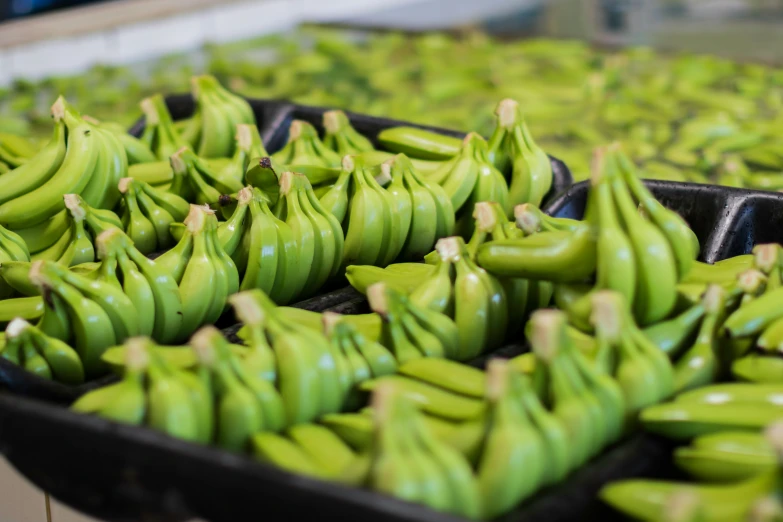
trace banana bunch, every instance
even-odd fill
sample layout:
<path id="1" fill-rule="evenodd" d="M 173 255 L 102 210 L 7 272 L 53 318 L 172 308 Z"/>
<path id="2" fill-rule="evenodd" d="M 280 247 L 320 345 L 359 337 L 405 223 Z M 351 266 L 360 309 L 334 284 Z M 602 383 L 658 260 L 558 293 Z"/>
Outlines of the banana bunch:
<path id="1" fill-rule="evenodd" d="M 275 277 L 275 284 L 286 285 L 295 285 L 290 299 L 280 301 L 287 302 L 294 297 L 306 297 L 312 295 L 328 280 L 337 275 L 352 236 L 345 239 L 339 222 L 322 204 L 317 198 L 309 181 L 304 175 L 285 171 L 280 177 L 279 188 L 279 197 L 273 209 L 275 217 L 289 226 L 293 235 L 292 240 L 279 232 L 283 229 L 277 227 L 278 239 L 287 243 L 293 241 L 296 246 L 296 257 L 299 263 L 286 260 L 287 267 L 284 273 Z M 280 250 L 288 257 L 289 247 Z M 260 274 L 253 279 L 259 282 Z M 281 298 L 287 295 L 287 289 Z"/>
<path id="2" fill-rule="evenodd" d="M 451 317 L 458 327 L 459 337 L 458 349 L 450 357 L 460 360 L 469 360 L 484 352 L 498 347 L 504 342 L 509 322 L 509 304 L 503 283 L 472 262 L 469 248 L 459 236 L 440 239 L 436 245 L 435 256 L 428 254 L 427 264 L 413 263 L 403 263 L 391 265 L 385 269 L 360 266 L 348 266 L 346 273 L 349 281 L 357 290 L 369 293 L 369 288 L 376 283 L 383 283 L 388 287 L 408 295 L 410 302 L 416 306 Z M 537 285 L 544 290 L 537 294 L 548 293 L 544 285 Z M 549 300 L 544 295 L 540 299 Z M 534 293 L 538 302 L 539 297 Z"/>
<path id="3" fill-rule="evenodd" d="M 127 340 L 125 354 L 126 358 L 124 375 L 119 382 L 86 393 L 71 405 L 71 410 L 82 414 L 93 414 L 114 421 L 135 425 L 145 425 L 173 437 L 200 443 L 211 442 L 214 423 L 212 383 L 206 375 L 182 370 L 171 365 L 152 350 L 154 343 L 147 337 L 135 337 Z"/>
<path id="4" fill-rule="evenodd" d="M 41 295 L 46 296 L 44 313 L 38 326 L 43 333 L 66 342 L 75 348 L 81 359 L 87 378 L 104 375 L 106 368 L 100 356 L 107 348 L 139 333 L 139 317 L 132 302 L 119 285 L 115 286 L 105 281 L 92 278 L 73 272 L 54 263 L 45 261 L 37 261 L 32 264 L 29 276 L 32 283 L 38 287 Z"/>
<path id="5" fill-rule="evenodd" d="M 240 97 L 233 94 L 220 85 L 216 78 L 210 75 L 195 76 L 191 79 L 192 93 L 196 103 L 196 110 L 187 128 L 183 133 L 183 138 L 191 144 L 201 158 L 214 158 L 231 157 L 235 152 L 234 132 L 239 124 L 247 124 L 256 125 L 255 114 L 247 101 Z"/>
<path id="6" fill-rule="evenodd" d="M 189 143 L 181 136 L 175 127 L 170 113 L 164 99 L 160 93 L 141 100 L 140 106 L 145 118 L 145 127 L 140 139 L 156 156 L 160 161 L 166 161 L 179 150 L 184 147 L 190 147 Z M 153 168 L 152 163 L 146 168 Z"/>
<path id="7" fill-rule="evenodd" d="M 233 206 L 233 210 L 227 220 L 218 223 L 217 236 L 219 242 L 235 263 L 240 277 L 240 290 L 259 288 L 267 294 L 277 303 L 283 304 L 292 300 L 298 284 L 298 280 L 289 276 L 298 268 L 298 251 L 297 243 L 290 226 L 276 217 L 269 207 L 267 197 L 257 189 L 246 187 L 233 196 L 221 196 L 221 203 L 224 211 Z M 170 227 L 171 234 L 177 241 L 181 241 L 187 227 L 180 223 L 172 223 Z"/>
<path id="8" fill-rule="evenodd" d="M 30 261 L 30 254 L 27 246 L 23 239 L 18 235 L 1 226 L 0 227 L 0 300 L 13 296 L 15 293 L 15 289 L 5 278 L 3 273 L 5 271 L 4 267 L 13 262 L 23 263 Z"/>
<path id="9" fill-rule="evenodd" d="M 64 124 L 65 129 L 56 130 L 52 141 L 16 171 L 4 175 L 3 194 L 11 194 L 0 206 L 0 224 L 17 231 L 21 236 L 34 235 L 49 225 L 48 221 L 63 210 L 63 194 L 79 194 L 87 204 L 95 208 L 112 209 L 121 197 L 117 188 L 118 180 L 127 175 L 127 159 L 123 147 L 113 133 L 99 128 L 82 119 L 80 115 L 61 97 L 51 106 L 56 128 Z"/>
<path id="10" fill-rule="evenodd" d="M 439 240 L 436 246 L 440 259 L 432 276 L 412 293 L 411 298 L 421 306 L 446 313 L 454 319 L 459 332 L 459 350 L 457 360 L 467 360 L 501 346 L 505 339 L 509 317 L 506 293 L 500 281 L 474 262 L 462 238 L 456 236 Z"/>
<path id="11" fill-rule="evenodd" d="M 633 307 L 635 317 L 643 325 L 652 324 L 668 317 L 677 302 L 677 284 L 690 270 L 698 251 L 695 235 L 677 214 L 668 210 L 653 197 L 636 175 L 630 162 L 616 144 L 605 150 L 599 148 L 594 155 L 592 183 L 585 212 L 585 221 L 580 224 L 569 222 L 553 224 L 554 230 L 545 230 L 524 238 L 489 242 L 478 249 L 477 258 L 479 265 L 498 275 L 543 279 L 561 283 L 582 283 L 578 285 L 558 285 L 555 290 L 555 301 L 560 308 L 568 311 L 571 322 L 589 331 L 590 293 L 606 289 L 620 292 Z M 530 231 L 530 223 L 523 223 L 530 214 L 522 214 L 523 227 Z M 594 287 L 584 283 L 595 277 Z M 638 213 L 637 204 L 641 206 L 643 213 Z"/>
<path id="12" fill-rule="evenodd" d="M 297 238 L 289 224 L 277 218 L 270 208 L 263 194 L 248 187 L 239 191 L 236 208 L 230 218 L 218 226 L 218 236 L 234 260 L 241 275 L 240 290 L 260 289 L 277 303 L 284 304 L 293 300 L 299 290 L 300 280 L 291 275 L 298 275 L 300 250 Z M 324 221 L 316 217 L 312 222 L 315 230 L 315 224 L 323 225 Z M 315 209 L 310 205 L 312 211 L 310 215 L 315 216 Z M 236 215 L 242 215 L 241 222 Z M 230 250 L 234 244 L 234 252 Z"/>
<path id="13" fill-rule="evenodd" d="M 77 352 L 63 341 L 47 335 L 40 330 L 23 319 L 17 318 L 9 323 L 5 331 L 5 344 L 0 349 L 0 357 L 7 360 L 44 379 L 52 379 L 65 384 L 76 385 L 84 383 L 84 368 Z"/>
<path id="14" fill-rule="evenodd" d="M 698 484 L 657 480 L 634 479 L 611 483 L 603 488 L 599 494 L 602 500 L 623 513 L 638 520 L 650 521 L 671 520 L 671 518 L 663 518 L 661 514 L 671 510 L 673 498 L 677 495 L 690 495 L 695 505 L 694 518 L 676 519 L 681 520 L 718 521 L 763 520 L 767 521 L 778 520 L 783 510 L 775 497 L 779 494 L 780 474 L 781 436 L 783 428 L 779 422 L 768 426 L 765 431 L 764 438 L 771 449 L 771 465 L 763 471 L 750 477 L 726 484 Z M 727 434 L 727 438 L 733 437 Z"/>
<path id="15" fill-rule="evenodd" d="M 252 158 L 263 157 L 267 155 L 257 129 L 254 125 L 238 124 L 236 130 L 235 138 L 236 142 L 234 155 L 229 158 L 209 158 L 199 157 L 200 163 L 205 164 L 210 172 L 220 180 L 233 179 L 241 185 Z M 172 167 L 170 155 L 161 160 L 130 165 L 128 171 L 128 176 L 140 181 L 145 182 L 157 188 L 169 190 L 174 179 L 174 172 Z M 172 154 L 177 153 L 181 148 L 173 150 Z"/>
<path id="16" fill-rule="evenodd" d="M 101 264 L 83 276 L 90 278 L 103 285 L 116 289 L 120 289 L 132 305 L 127 312 L 129 316 L 136 316 L 138 324 L 137 329 L 138 334 L 152 336 L 157 342 L 170 343 L 179 338 L 179 332 L 183 329 L 195 330 L 197 326 L 183 327 L 183 310 L 184 302 L 170 268 L 157 261 L 150 260 L 134 247 L 131 239 L 120 229 L 111 229 L 99 235 L 96 241 Z M 44 313 L 43 323 L 51 323 L 55 328 L 59 326 L 59 318 L 54 315 L 49 316 L 51 310 L 48 306 Z M 125 337 L 117 335 L 118 340 Z M 70 271 L 76 272 L 76 267 Z"/>
<path id="17" fill-rule="evenodd" d="M 21 164 L 9 171 L 2 174 L 3 189 L 0 193 L 0 205 L 32 191 L 47 182 L 56 173 L 66 154 L 67 132 L 64 117 L 64 103 L 58 103 L 59 99 L 51 109 L 54 126 L 50 140 L 36 153 Z"/>
<path id="18" fill-rule="evenodd" d="M 239 290 L 239 275 L 235 264 L 220 242 L 217 235 L 218 224 L 215 212 L 206 207 L 191 204 L 189 213 L 185 219 L 186 231 L 176 246 L 156 259 L 155 264 L 160 270 L 169 275 L 178 286 L 181 299 L 181 321 L 178 333 L 173 335 L 174 341 L 185 341 L 200 325 L 213 323 L 220 317 L 226 306 L 227 298 Z"/>
<path id="19" fill-rule="evenodd" d="M 553 285 L 546 281 L 499 277 L 498 280 L 504 289 L 508 311 L 508 324 L 506 338 L 510 339 L 515 337 L 519 332 L 526 319 L 534 310 L 547 307 L 551 301 L 553 290 Z M 503 210 L 497 202 L 480 202 L 475 205 L 474 215 L 475 223 L 474 232 L 466 246 L 470 256 L 474 260 L 479 246 L 489 241 L 517 238 L 522 236 L 522 231 L 507 219 Z M 515 208 L 515 213 L 522 212 L 524 206 L 520 205 Z"/>
<path id="20" fill-rule="evenodd" d="M 487 408 L 485 426 L 486 434 L 482 442 L 477 468 L 477 480 L 482 502 L 482 518 L 492 519 L 509 511 L 541 486 L 548 467 L 553 464 L 548 462 L 545 442 L 526 413 L 519 396 L 520 377 L 513 373 L 506 362 L 499 360 L 492 360 L 487 367 Z"/>
<path id="21" fill-rule="evenodd" d="M 516 205 L 527 203 L 539 206 L 551 188 L 553 177 L 551 164 L 548 156 L 535 142 L 528 128 L 517 102 L 511 99 L 505 99 L 498 103 L 495 113 L 497 120 L 495 129 L 488 141 L 490 158 L 499 171 L 505 173 L 511 164 L 511 174 L 508 182 L 509 192 L 509 211 Z"/>
<path id="22" fill-rule="evenodd" d="M 397 360 L 394 355 L 385 345 L 365 337 L 357 327 L 344 316 L 331 312 L 323 312 L 322 317 L 324 332 L 331 344 L 336 360 L 343 359 L 347 364 L 348 372 L 341 372 L 341 384 L 346 395 L 346 408 L 361 404 L 358 387 L 361 383 L 370 379 L 396 373 L 398 367 Z"/>
<path id="23" fill-rule="evenodd" d="M 596 331 L 596 344 L 593 354 L 593 360 L 597 368 L 606 374 L 614 377 L 622 390 L 624 398 L 626 425 L 633 426 L 640 410 L 670 397 L 675 390 L 675 375 L 671 363 L 664 353 L 638 328 L 622 295 L 611 291 L 603 291 L 595 293 L 592 299 L 593 313 L 591 319 Z"/>
<path id="24" fill-rule="evenodd" d="M 119 141 L 125 151 L 129 167 L 134 164 L 149 163 L 158 161 L 158 159 L 146 143 L 132 135 L 128 134 L 123 126 L 117 123 L 111 122 L 103 122 L 89 116 L 85 115 L 82 118 L 86 121 L 101 129 L 112 132 Z"/>
<path id="25" fill-rule="evenodd" d="M 119 189 L 123 196 L 123 200 L 121 217 L 124 230 L 132 240 L 136 248 L 144 255 L 169 249 L 174 242 L 170 230 L 171 224 L 184 221 L 190 209 L 186 200 L 171 192 L 157 189 L 148 184 L 129 177 L 120 179 Z"/>
<path id="26" fill-rule="evenodd" d="M 207 434 L 205 442 L 210 442 L 214 430 L 215 444 L 225 449 L 240 452 L 248 448 L 251 437 L 261 431 L 281 431 L 287 422 L 283 398 L 275 387 L 276 371 L 275 355 L 265 340 L 258 340 L 241 356 L 236 354 L 218 330 L 208 325 L 195 333 L 190 342 L 197 354 L 199 363 L 195 373 L 202 382 L 209 383 L 209 390 L 214 399 L 209 401 L 210 407 L 214 400 L 215 410 L 202 423 Z"/>
<path id="27" fill-rule="evenodd" d="M 382 178 L 391 179 L 386 188 L 397 201 L 397 206 L 393 210 L 403 215 L 401 229 L 406 229 L 404 242 L 399 258 L 405 260 L 418 260 L 431 251 L 438 239 L 453 235 L 455 227 L 454 208 L 442 187 L 429 181 L 417 173 L 410 159 L 403 154 L 398 154 L 380 165 Z M 406 219 L 408 211 L 410 207 L 410 219 Z"/>
<path id="28" fill-rule="evenodd" d="M 426 178 L 441 185 L 451 200 L 456 216 L 456 232 L 466 239 L 473 233 L 473 221 L 472 214 L 476 203 L 484 201 L 499 203 L 506 213 L 510 214 L 513 206 L 509 199 L 509 187 L 503 175 L 494 165 L 489 155 L 489 146 L 485 139 L 475 133 L 469 133 L 465 138 L 458 154 L 431 173 Z"/>
<path id="29" fill-rule="evenodd" d="M 271 205 L 276 204 L 279 197 L 279 184 L 282 174 L 286 172 L 294 172 L 304 175 L 308 180 L 319 198 L 335 184 L 341 173 L 341 169 L 337 167 L 327 167 L 320 165 L 287 165 L 278 163 L 270 157 L 266 156 L 254 161 L 247 170 L 245 177 L 248 184 L 261 190 L 269 199 Z"/>
<path id="30" fill-rule="evenodd" d="M 576 469 L 596 455 L 607 445 L 622 437 L 626 423 L 626 415 L 632 406 L 631 399 L 624 391 L 620 374 L 616 379 L 596 365 L 575 348 L 566 334 L 565 314 L 555 310 L 539 310 L 532 315 L 531 345 L 537 361 L 531 378 L 539 397 L 547 404 L 554 417 L 562 423 L 573 445 L 570 452 L 569 469 Z"/>
<path id="31" fill-rule="evenodd" d="M 234 153 L 230 161 L 223 168 L 220 173 L 221 179 L 228 178 L 233 178 L 240 184 L 245 183 L 245 178 L 251 159 L 261 158 L 269 156 L 262 142 L 258 129 L 255 125 L 247 124 L 238 124 L 236 127 L 236 143 Z"/>
<path id="32" fill-rule="evenodd" d="M 335 184 L 318 199 L 322 206 L 341 223 L 345 238 L 342 265 L 346 266 L 354 263 L 384 266 L 392 261 L 400 252 L 408 232 L 408 228 L 402 229 L 405 224 L 410 228 L 411 218 L 411 204 L 407 192 L 398 191 L 393 194 L 382 187 L 369 169 L 357 167 L 350 156 L 346 156 L 342 161 L 343 169 Z M 388 181 L 388 171 L 382 181 Z M 402 209 L 403 215 L 394 212 Z"/>
<path id="33" fill-rule="evenodd" d="M 201 206 L 207 204 L 216 206 L 222 194 L 233 194 L 242 189 L 243 185 L 234 175 L 215 168 L 205 161 L 197 156 L 187 148 L 182 148 L 170 157 L 171 166 L 173 173 L 173 179 L 168 191 L 188 201 L 194 201 Z"/>
<path id="34" fill-rule="evenodd" d="M 293 166 L 335 167 L 339 167 L 341 163 L 341 155 L 327 147 L 321 140 L 316 129 L 308 122 L 301 120 L 293 120 L 290 124 L 287 143 L 282 148 L 270 156 L 274 163 L 281 165 Z"/>
<path id="35" fill-rule="evenodd" d="M 368 151 L 373 151 L 374 147 L 371 141 L 362 135 L 353 128 L 348 117 L 343 111 L 337 110 L 326 111 L 323 115 L 323 121 L 324 135 L 323 144 L 341 157 L 348 155 L 353 155 Z"/>
<path id="36" fill-rule="evenodd" d="M 371 489 L 412 502 L 423 504 L 435 510 L 477 520 L 482 514 L 481 498 L 479 492 L 479 482 L 473 475 L 470 465 L 462 455 L 436 438 L 424 422 L 413 401 L 396 393 L 393 389 L 381 386 L 375 390 L 372 397 L 373 413 L 373 433 L 370 454 L 368 485 Z"/>
<path id="37" fill-rule="evenodd" d="M 382 322 L 380 342 L 390 350 L 399 364 L 403 365 L 410 361 L 424 357 L 463 359 L 467 358 L 460 352 L 460 334 L 455 323 L 446 315 L 414 304 L 411 299 L 382 283 L 376 283 L 368 288 L 367 296 L 371 309 L 381 316 Z"/>
<path id="38" fill-rule="evenodd" d="M 62 197 L 66 209 L 40 227 L 34 227 L 41 235 L 32 238 L 30 228 L 19 235 L 23 238 L 30 238 L 28 244 L 32 250 L 31 258 L 33 261 L 40 260 L 54 261 L 66 266 L 71 266 L 95 261 L 96 255 L 94 240 L 102 232 L 111 228 L 121 228 L 122 224 L 117 216 L 112 211 L 99 209 L 92 207 L 81 197 L 75 194 L 67 194 Z"/>
<path id="39" fill-rule="evenodd" d="M 351 369 L 346 358 L 321 332 L 302 327 L 281 314 L 274 303 L 258 289 L 234 294 L 229 300 L 238 319 L 245 325 L 251 351 L 258 345 L 268 345 L 271 349 L 267 367 L 274 372 L 274 383 L 281 396 L 285 413 L 285 426 L 310 422 L 325 414 L 340 412 L 343 408 L 347 395 L 344 383 L 352 379 Z"/>

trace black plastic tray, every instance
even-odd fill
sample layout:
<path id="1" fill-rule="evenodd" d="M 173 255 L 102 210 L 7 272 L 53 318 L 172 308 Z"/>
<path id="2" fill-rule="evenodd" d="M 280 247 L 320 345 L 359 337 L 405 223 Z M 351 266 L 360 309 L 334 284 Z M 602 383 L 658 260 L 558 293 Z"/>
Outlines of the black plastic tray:
<path id="1" fill-rule="evenodd" d="M 0 394 L 0 450 L 20 472 L 60 501 L 107 520 L 138 520 L 147 517 L 174 521 L 196 516 L 214 521 L 289 520 L 298 517 L 326 516 L 347 521 L 416 521 L 437 522 L 457 519 L 365 490 L 351 488 L 292 475 L 246 457 L 175 440 L 148 429 L 125 426 L 73 413 L 62 407 L 28 398 Z M 783 240 L 783 233 L 769 224 L 783 217 L 783 194 L 698 185 L 652 181 L 646 183 L 668 207 L 678 210 L 692 226 L 703 244 L 701 259 L 711 261 L 748 252 L 755 243 Z M 622 517 L 597 500 L 597 492 L 606 482 L 633 477 L 679 477 L 670 460 L 672 442 L 646 434 L 636 434 L 612 447 L 559 485 L 543 490 L 500 520 L 507 522 L 622 521 Z M 555 198 L 547 210 L 557 216 L 580 217 L 583 211 L 587 185 L 582 182 Z M 327 307 L 349 313 L 366 312 L 366 302 L 360 297 L 345 296 Z M 492 354 L 512 357 L 526 348 L 521 341 Z M 480 367 L 490 355 L 473 362 Z"/>

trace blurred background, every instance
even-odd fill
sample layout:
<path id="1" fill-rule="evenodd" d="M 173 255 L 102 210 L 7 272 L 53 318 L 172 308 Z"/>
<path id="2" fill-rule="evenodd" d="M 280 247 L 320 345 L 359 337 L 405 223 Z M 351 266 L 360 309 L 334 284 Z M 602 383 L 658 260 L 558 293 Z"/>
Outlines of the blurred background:
<path id="1" fill-rule="evenodd" d="M 720 173 L 726 151 L 699 145 L 685 151 L 669 147 L 670 138 L 698 117 L 737 130 L 752 121 L 759 136 L 779 136 L 783 98 L 783 0 L 322 0 L 0 0 L 0 131 L 45 138 L 50 131 L 49 105 L 61 93 L 85 113 L 129 126 L 139 117 L 138 100 L 152 93 L 188 92 L 191 75 L 209 71 L 233 91 L 251 97 L 290 99 L 300 103 L 335 107 L 415 121 L 466 131 L 489 132 L 496 102 L 504 97 L 519 99 L 538 142 L 551 154 L 565 160 L 578 180 L 585 177 L 590 148 L 613 139 L 638 140 L 628 151 L 646 171 L 666 180 L 736 182 Z M 70 522 L 88 520 L 53 501 L 0 461 L 0 520 L 4 522 Z M 755 188 L 783 189 L 779 155 L 770 159 L 757 151 L 741 158 L 763 174 L 744 183 Z M 676 87 L 677 97 L 666 97 Z"/>

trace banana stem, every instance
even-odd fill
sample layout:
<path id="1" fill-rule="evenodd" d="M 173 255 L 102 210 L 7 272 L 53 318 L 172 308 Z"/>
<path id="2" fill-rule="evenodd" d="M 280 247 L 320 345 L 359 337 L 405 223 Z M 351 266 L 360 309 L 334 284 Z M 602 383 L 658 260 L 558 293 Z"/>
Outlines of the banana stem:
<path id="1" fill-rule="evenodd" d="M 127 340 L 125 346 L 125 361 L 127 373 L 137 373 L 147 368 L 150 362 L 148 348 L 151 342 L 147 337 L 134 337 Z"/>
<path id="2" fill-rule="evenodd" d="M 624 315 L 623 310 L 622 296 L 614 291 L 603 290 L 595 293 L 591 298 L 592 312 L 590 319 L 596 330 L 597 336 L 612 344 L 618 343 L 624 328 L 623 319 Z"/>
<path id="3" fill-rule="evenodd" d="M 367 288 L 367 292 L 366 295 L 370 306 L 373 311 L 384 317 L 389 314 L 389 306 L 387 292 L 387 288 L 386 283 L 380 282 L 374 284 Z"/>

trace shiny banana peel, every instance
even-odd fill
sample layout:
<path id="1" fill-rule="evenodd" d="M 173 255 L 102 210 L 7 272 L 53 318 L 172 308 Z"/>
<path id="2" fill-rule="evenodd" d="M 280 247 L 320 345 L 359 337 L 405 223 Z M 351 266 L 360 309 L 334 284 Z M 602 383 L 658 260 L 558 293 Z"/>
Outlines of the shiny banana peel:
<path id="1" fill-rule="evenodd" d="M 323 144 L 341 157 L 375 150 L 372 142 L 353 128 L 348 117 L 343 111 L 337 110 L 328 111 L 323 114 L 323 121 L 324 135 Z"/>
<path id="2" fill-rule="evenodd" d="M 644 325 L 653 323 L 667 317 L 674 307 L 677 298 L 676 285 L 678 279 L 677 266 L 672 247 L 666 237 L 657 224 L 640 215 L 627 182 L 618 176 L 611 182 L 612 196 L 633 250 L 637 269 L 635 298 L 632 302 L 634 313 L 640 323 Z M 609 147 L 607 160 L 615 170 L 619 168 L 619 146 L 613 145 Z"/>
<path id="3" fill-rule="evenodd" d="M 472 397 L 484 398 L 486 390 L 486 373 L 472 366 L 441 358 L 423 358 L 410 361 L 398 367 L 397 372 L 401 374 L 445 389 L 452 392 Z"/>
<path id="4" fill-rule="evenodd" d="M 576 283 L 584 281 L 594 275 L 596 266 L 596 239 L 589 225 L 584 224 L 575 231 L 561 231 L 543 232 L 526 237 L 491 241 L 480 246 L 476 254 L 476 263 L 486 270 L 497 276 L 514 277 L 563 283 Z"/>
<path id="5" fill-rule="evenodd" d="M 462 144 L 459 138 L 448 136 L 423 129 L 412 127 L 401 126 L 385 129 L 378 134 L 377 139 L 383 149 L 398 153 L 403 153 L 412 158 L 428 160 L 448 160 L 459 154 Z"/>
<path id="6" fill-rule="evenodd" d="M 271 158 L 275 163 L 283 165 L 326 167 L 340 167 L 342 156 L 325 145 L 320 139 L 316 130 L 310 123 L 300 120 L 293 120 L 290 125 L 287 143 L 279 151 L 272 154 Z"/>
<path id="7" fill-rule="evenodd" d="M 705 316 L 706 311 L 702 303 L 698 302 L 672 318 L 647 327 L 643 331 L 646 337 L 671 358 L 679 357 L 682 352 L 690 346 L 690 342 L 699 329 Z"/>
<path id="8" fill-rule="evenodd" d="M 481 501 L 478 484 L 465 457 L 435 437 L 430 430 L 412 401 L 386 386 L 380 386 L 373 393 L 372 437 L 368 481 L 369 488 L 409 501 L 423 504 L 433 509 L 472 519 L 478 519 L 481 515 Z"/>
<path id="9" fill-rule="evenodd" d="M 189 143 L 181 136 L 175 127 L 170 113 L 162 95 L 156 94 L 141 101 L 140 106 L 145 117 L 145 127 L 140 139 L 161 161 L 165 161 L 183 147 L 190 147 Z"/>
<path id="10" fill-rule="evenodd" d="M 5 331 L 5 341 L 0 351 L 0 357 L 5 359 L 44 379 L 48 379 L 70 385 L 78 385 L 84 382 L 84 368 L 78 353 L 65 342 L 47 335 L 35 326 L 20 318 L 16 318 L 9 323 Z"/>
<path id="11" fill-rule="evenodd" d="M 236 143 L 233 136 L 238 124 L 249 124 L 256 125 L 255 116 L 252 109 L 246 100 L 228 91 L 211 75 L 194 76 L 191 80 L 193 96 L 196 102 L 196 111 L 199 115 L 200 130 L 198 132 L 198 143 L 195 149 L 200 157 L 209 158 L 231 157 L 235 153 Z"/>

